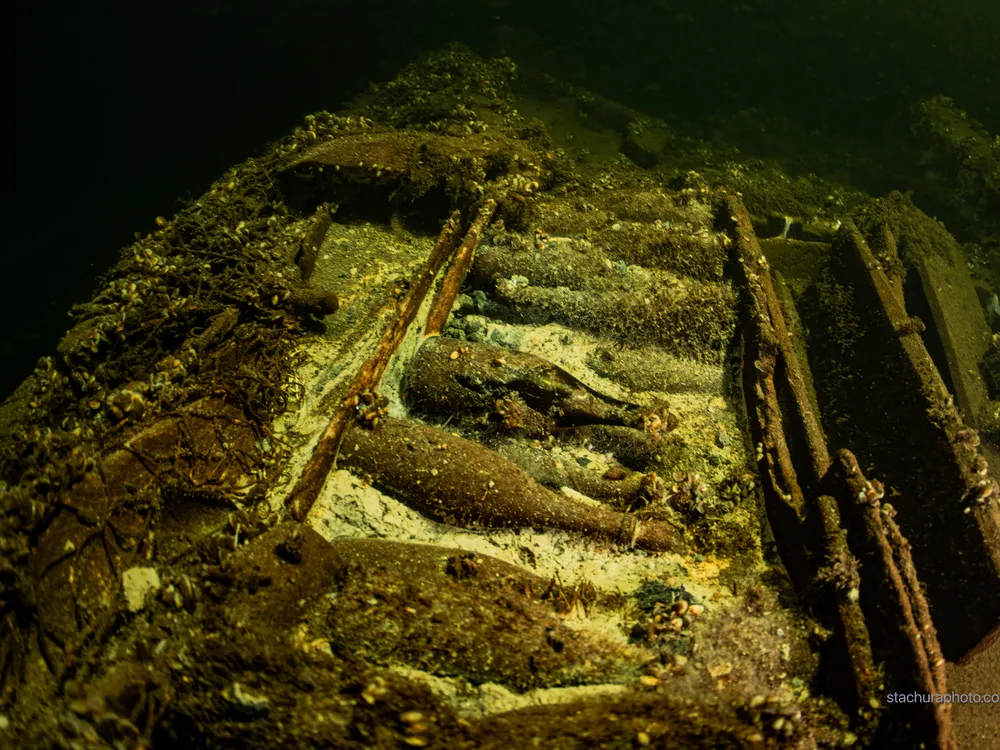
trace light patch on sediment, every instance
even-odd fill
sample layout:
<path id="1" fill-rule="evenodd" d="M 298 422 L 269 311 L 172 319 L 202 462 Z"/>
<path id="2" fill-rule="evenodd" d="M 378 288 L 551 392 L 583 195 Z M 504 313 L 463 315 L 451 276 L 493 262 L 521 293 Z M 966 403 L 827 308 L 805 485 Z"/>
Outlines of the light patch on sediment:
<path id="1" fill-rule="evenodd" d="M 532 706 L 561 704 L 607 696 L 621 695 L 627 692 L 626 686 L 613 684 L 600 684 L 584 686 L 545 688 L 536 689 L 523 693 L 517 693 L 499 684 L 490 682 L 474 684 L 462 678 L 442 678 L 423 671 L 395 665 L 393 671 L 410 680 L 422 684 L 445 702 L 451 705 L 461 717 L 470 720 Z"/>
<path id="2" fill-rule="evenodd" d="M 156 593 L 160 587 L 160 579 L 156 569 L 149 567 L 133 567 L 123 572 L 123 589 L 129 611 L 134 613 L 140 611 L 145 605 L 147 596 Z"/>

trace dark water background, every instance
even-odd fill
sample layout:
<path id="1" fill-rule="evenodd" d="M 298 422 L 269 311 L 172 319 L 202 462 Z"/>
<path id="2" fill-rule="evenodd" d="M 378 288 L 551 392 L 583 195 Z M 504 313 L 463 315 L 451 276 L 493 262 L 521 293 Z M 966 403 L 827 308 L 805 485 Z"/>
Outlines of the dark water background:
<path id="1" fill-rule="evenodd" d="M 6 240 L 0 266 L 0 399 L 13 389 L 68 328 L 67 308 L 91 297 L 97 278 L 136 233 L 152 230 L 154 216 L 173 214 L 180 198 L 197 196 L 227 167 L 261 151 L 267 142 L 288 132 L 310 111 L 331 109 L 372 80 L 386 80 L 421 52 L 461 40 L 483 55 L 503 54 L 705 135 L 736 111 L 755 108 L 763 121 L 773 117 L 794 123 L 801 137 L 777 139 L 798 152 L 798 162 L 819 171 L 850 156 L 870 165 L 899 138 L 913 100 L 944 93 L 994 133 L 1000 132 L 1000 3 L 996 0 L 699 0 L 568 2 L 521 0 L 323 3 L 302 1 L 23 4 L 7 33 L 15 38 L 13 117 L 16 128 Z M 859 186 L 877 192 L 902 185 L 895 171 L 867 167 L 857 178 Z M 830 154 L 830 139 L 853 151 Z"/>

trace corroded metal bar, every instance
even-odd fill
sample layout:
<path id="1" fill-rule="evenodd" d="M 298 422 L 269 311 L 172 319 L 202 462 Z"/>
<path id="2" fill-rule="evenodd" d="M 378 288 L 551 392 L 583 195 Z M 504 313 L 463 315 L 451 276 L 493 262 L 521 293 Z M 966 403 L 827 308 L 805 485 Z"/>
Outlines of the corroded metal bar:
<path id="1" fill-rule="evenodd" d="M 459 237 L 459 217 L 457 211 L 449 218 L 416 281 L 400 304 L 396 318 L 383 335 L 373 355 L 366 361 L 349 387 L 341 404 L 334 413 L 319 440 L 309 461 L 304 468 L 295 486 L 285 502 L 291 513 L 298 520 L 302 520 L 312 507 L 334 463 L 344 431 L 354 415 L 354 405 L 362 392 L 376 387 L 408 330 L 440 270 L 452 254 Z"/>
<path id="2" fill-rule="evenodd" d="M 483 203 L 476 218 L 468 230 L 462 243 L 456 252 L 437 292 L 434 298 L 424 331 L 425 337 L 439 334 L 444 326 L 474 257 L 482 232 L 492 218 L 496 209 L 497 201 L 491 198 Z"/>

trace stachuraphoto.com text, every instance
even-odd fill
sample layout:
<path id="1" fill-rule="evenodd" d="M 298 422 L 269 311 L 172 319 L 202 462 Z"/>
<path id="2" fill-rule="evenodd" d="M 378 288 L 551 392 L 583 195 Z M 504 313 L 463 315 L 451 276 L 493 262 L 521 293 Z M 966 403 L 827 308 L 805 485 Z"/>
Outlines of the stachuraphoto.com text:
<path id="1" fill-rule="evenodd" d="M 1000 705 L 1000 692 L 988 693 L 978 693 L 949 691 L 944 693 L 908 692 L 895 692 L 886 694 L 886 703 L 891 704 L 933 703 L 940 704 L 989 704 Z"/>

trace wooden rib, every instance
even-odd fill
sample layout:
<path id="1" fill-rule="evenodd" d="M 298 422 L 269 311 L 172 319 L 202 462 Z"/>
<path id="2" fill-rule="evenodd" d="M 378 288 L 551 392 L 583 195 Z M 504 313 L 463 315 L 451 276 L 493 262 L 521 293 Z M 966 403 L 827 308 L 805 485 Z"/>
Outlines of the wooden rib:
<path id="1" fill-rule="evenodd" d="M 932 620 L 926 598 L 925 598 L 913 564 L 909 543 L 902 534 L 894 519 L 894 513 L 883 513 L 882 519 L 887 538 L 897 561 L 901 578 L 905 585 L 912 608 L 913 616 L 921 635 L 921 640 L 926 651 L 933 684 L 937 692 L 945 692 L 946 686 L 945 662 Z"/>
<path id="2" fill-rule="evenodd" d="M 974 463 L 977 453 L 968 441 L 970 435 L 919 333 L 860 232 L 848 221 L 839 235 L 840 250 L 860 307 L 872 311 L 872 335 L 880 335 L 880 359 L 862 374 L 903 419 L 906 430 L 922 429 L 919 452 L 887 452 L 872 458 L 890 478 L 907 476 L 912 484 L 896 502 L 901 528 L 905 530 L 928 597 L 935 610 L 949 613 L 938 620 L 939 638 L 947 658 L 960 662 L 1000 639 L 1000 505 L 991 501 L 977 503 L 969 500 L 985 480 L 976 474 Z M 896 464 L 894 472 L 885 467 Z"/>
<path id="3" fill-rule="evenodd" d="M 934 625 L 930 620 L 929 609 L 915 572 L 909 546 L 893 520 L 895 512 L 890 505 L 883 506 L 862 473 L 853 454 L 842 449 L 837 454 L 824 485 L 835 497 L 855 550 L 861 550 L 862 570 L 869 571 L 862 580 L 862 601 L 872 618 L 880 638 L 879 658 L 887 663 L 888 689 L 898 692 L 920 691 L 930 694 L 946 692 L 944 661 Z M 946 750 L 955 747 L 950 721 L 951 705 L 944 703 L 921 704 L 905 707 L 912 720 L 915 742 L 922 731 L 934 733 L 937 747 Z"/>
<path id="4" fill-rule="evenodd" d="M 726 198 L 725 211 L 736 236 L 735 247 L 748 282 L 748 290 L 756 299 L 756 307 L 767 316 L 771 328 L 766 333 L 768 348 L 774 351 L 775 371 L 790 391 L 793 410 L 793 420 L 804 436 L 810 461 L 806 485 L 814 486 L 825 473 L 830 465 L 830 457 L 818 418 L 811 405 L 802 367 L 796 354 L 782 308 L 770 276 L 770 270 L 753 230 L 751 220 L 739 199 L 732 195 Z"/>
<path id="5" fill-rule="evenodd" d="M 477 217 L 470 227 L 461 245 L 455 255 L 435 296 L 425 328 L 425 336 L 439 335 L 445 324 L 471 264 L 483 230 L 492 218 L 498 203 L 493 199 L 488 199 L 481 208 Z"/>
<path id="6" fill-rule="evenodd" d="M 862 609 L 845 591 L 839 591 L 833 596 L 823 595 L 818 607 L 827 610 L 826 614 L 833 619 L 839 628 L 840 648 L 846 650 L 845 657 L 853 676 L 853 691 L 849 697 L 854 704 L 852 713 L 863 718 L 866 712 L 872 717 L 871 699 L 879 700 L 883 691 L 881 675 L 875 664 L 869 632 Z M 847 534 L 842 525 L 836 499 L 827 495 L 820 495 L 816 500 L 820 522 L 823 528 L 823 554 L 826 562 L 854 560 L 854 556 L 848 546 Z M 868 729 L 873 728 L 870 717 Z"/>
<path id="7" fill-rule="evenodd" d="M 761 451 L 758 462 L 768 517 L 773 528 L 782 558 L 800 591 L 807 586 L 810 579 L 805 551 L 801 538 L 801 522 L 804 506 L 804 499 L 787 442 L 774 379 L 781 349 L 774 323 L 774 313 L 780 309 L 768 303 L 768 296 L 774 295 L 766 269 L 760 262 L 762 255 L 754 234 L 751 220 L 737 197 L 727 195 L 721 206 L 719 222 L 733 240 L 738 266 L 738 280 L 745 288 L 743 323 L 743 388 L 753 441 Z"/>
<path id="8" fill-rule="evenodd" d="M 770 272 L 754 234 L 750 219 L 738 197 L 727 195 L 721 206 L 720 222 L 734 240 L 734 248 L 746 294 L 743 341 L 743 383 L 751 434 L 763 451 L 758 462 L 767 511 L 781 557 L 800 595 L 808 597 L 815 588 L 817 571 L 816 552 L 821 551 L 836 558 L 850 555 L 835 503 L 817 498 L 809 507 L 816 512 L 806 513 L 805 494 L 799 482 L 799 468 L 810 481 L 809 491 L 812 495 L 831 461 L 819 423 L 809 401 L 801 370 L 770 276 Z M 872 732 L 874 717 L 868 700 L 873 699 L 877 678 L 867 623 L 859 603 L 842 596 L 835 603 L 823 597 L 813 605 L 817 614 L 837 635 L 828 653 L 834 673 L 829 688 L 848 713 L 859 717 L 858 732 Z M 786 431 L 805 436 L 809 465 L 797 468 L 786 438 Z M 791 393 L 792 407 L 783 413 L 778 393 L 778 385 Z"/>

